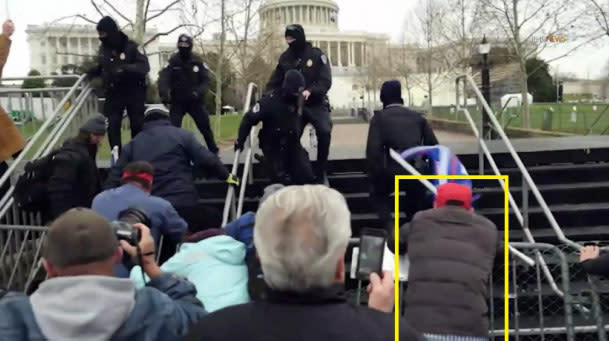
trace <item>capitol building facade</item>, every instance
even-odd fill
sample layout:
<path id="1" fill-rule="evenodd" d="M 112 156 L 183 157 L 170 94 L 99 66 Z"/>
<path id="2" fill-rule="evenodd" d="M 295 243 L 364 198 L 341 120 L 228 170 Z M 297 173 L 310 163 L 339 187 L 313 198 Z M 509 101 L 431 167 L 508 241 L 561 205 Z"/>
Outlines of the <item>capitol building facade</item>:
<path id="1" fill-rule="evenodd" d="M 372 109 L 380 107 L 379 90 L 383 80 L 400 79 L 404 85 L 403 96 L 407 105 L 419 107 L 427 105 L 427 72 L 423 72 L 426 63 L 421 48 L 391 43 L 389 35 L 371 33 L 363 31 L 343 31 L 339 30 L 340 10 L 335 0 L 265 0 L 258 12 L 259 29 L 255 38 L 248 41 L 246 48 L 249 58 L 254 54 L 260 54 L 264 61 L 274 67 L 281 52 L 287 48 L 284 35 L 285 27 L 290 24 L 301 24 L 305 29 L 307 40 L 326 54 L 332 66 L 333 83 L 329 95 L 332 108 L 342 110 L 364 107 Z M 63 65 L 80 63 L 95 56 L 99 45 L 94 25 L 53 25 L 30 25 L 27 30 L 30 53 L 30 66 L 45 75 L 60 71 Z M 154 40 L 146 49 L 151 66 L 150 78 L 156 80 L 158 73 L 175 51 L 175 43 L 173 39 L 165 41 Z M 447 105 L 454 102 L 454 77 L 443 75 L 446 71 L 434 67 L 433 105 Z M 219 33 L 213 39 L 199 40 L 200 44 L 195 45 L 201 54 L 219 51 Z M 236 70 L 242 62 L 238 54 L 228 53 L 230 62 Z M 234 40 L 225 40 L 226 50 L 239 50 L 239 43 Z M 410 70 L 408 80 L 398 72 L 401 68 Z M 399 61 L 400 65 L 386 66 L 388 60 Z M 152 36 L 157 30 L 152 27 L 147 33 L 147 37 Z M 263 88 L 266 84 L 257 84 Z M 266 80 L 270 78 L 270 71 Z"/>
<path id="2" fill-rule="evenodd" d="M 401 58 L 403 64 L 415 73 L 419 72 L 421 62 L 417 48 L 390 43 L 390 37 L 385 34 L 375 34 L 363 31 L 339 31 L 340 8 L 334 0 L 267 0 L 260 9 L 259 14 L 262 35 L 277 32 L 276 39 L 283 41 L 285 28 L 289 24 L 299 23 L 304 27 L 307 38 L 314 46 L 320 48 L 328 57 L 332 66 L 333 84 L 329 94 L 332 107 L 343 109 L 363 107 L 374 108 L 380 106 L 379 89 L 384 80 L 402 78 L 390 69 L 377 70 L 380 58 Z M 435 70 L 433 76 L 435 80 L 434 89 L 434 105 L 442 105 L 454 102 L 454 82 L 446 76 L 446 81 L 442 81 L 442 70 Z M 411 86 L 409 90 L 404 89 L 404 100 L 409 104 L 415 106 L 425 106 L 426 98 L 425 75 L 419 74 L 412 77 L 418 79 L 417 86 Z M 283 42 L 282 49 L 286 47 Z"/>

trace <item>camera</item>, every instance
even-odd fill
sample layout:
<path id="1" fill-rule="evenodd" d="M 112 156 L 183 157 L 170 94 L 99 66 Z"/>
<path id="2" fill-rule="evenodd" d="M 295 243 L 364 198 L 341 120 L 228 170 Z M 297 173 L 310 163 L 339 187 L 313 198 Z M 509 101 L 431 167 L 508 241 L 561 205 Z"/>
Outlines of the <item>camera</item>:
<path id="1" fill-rule="evenodd" d="M 149 220 L 147 215 L 142 210 L 135 208 L 129 208 L 119 213 L 119 217 L 117 221 L 111 222 L 111 226 L 118 240 L 124 240 L 134 246 L 138 244 L 141 238 L 140 231 L 133 225 L 138 224 L 143 224 L 149 226 Z"/>

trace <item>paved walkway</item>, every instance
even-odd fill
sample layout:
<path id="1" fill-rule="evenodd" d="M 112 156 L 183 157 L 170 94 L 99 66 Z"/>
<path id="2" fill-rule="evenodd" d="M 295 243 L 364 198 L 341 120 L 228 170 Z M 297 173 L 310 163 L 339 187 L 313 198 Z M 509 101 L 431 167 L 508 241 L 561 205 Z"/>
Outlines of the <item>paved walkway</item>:
<path id="1" fill-rule="evenodd" d="M 330 151 L 330 159 L 359 158 L 364 157 L 368 133 L 369 124 L 335 124 L 332 133 L 332 139 Z M 441 144 L 450 145 L 462 142 L 474 142 L 473 137 L 464 134 L 446 131 L 434 131 Z M 308 127 L 302 137 L 302 143 L 310 152 L 310 159 L 316 160 L 316 151 L 312 151 L 309 129 Z M 233 157 L 233 145 L 226 145 L 222 147 L 221 157 L 225 163 L 232 163 Z"/>
<path id="2" fill-rule="evenodd" d="M 366 124 L 345 124 L 341 125 L 334 125 L 332 135 L 332 140 L 331 147 L 350 147 L 354 148 L 358 147 L 365 148 L 367 139 L 369 126 Z M 456 142 L 472 141 L 474 137 L 464 134 L 446 131 L 440 131 L 436 130 L 435 133 L 441 144 L 448 144 Z M 307 146 L 308 139 L 308 135 L 303 137 L 303 144 Z"/>

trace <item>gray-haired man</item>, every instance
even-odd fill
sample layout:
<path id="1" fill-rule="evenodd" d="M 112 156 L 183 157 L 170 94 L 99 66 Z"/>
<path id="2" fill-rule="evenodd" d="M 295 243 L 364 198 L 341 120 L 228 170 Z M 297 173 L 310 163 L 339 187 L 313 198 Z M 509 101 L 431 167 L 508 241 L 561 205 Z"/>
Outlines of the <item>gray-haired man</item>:
<path id="1" fill-rule="evenodd" d="M 343 293 L 345 274 L 344 255 L 351 235 L 350 214 L 344 198 L 338 191 L 320 185 L 289 186 L 270 196 L 258 209 L 254 231 L 254 242 L 268 288 L 268 299 L 232 307 L 211 314 L 197 325 L 189 335 L 188 340 L 332 340 L 394 340 L 393 293 L 393 280 L 389 274 L 381 279 L 374 273 L 370 291 L 369 308 L 350 305 L 345 299 Z M 402 320 L 400 326 L 400 340 L 418 340 L 419 336 Z"/>

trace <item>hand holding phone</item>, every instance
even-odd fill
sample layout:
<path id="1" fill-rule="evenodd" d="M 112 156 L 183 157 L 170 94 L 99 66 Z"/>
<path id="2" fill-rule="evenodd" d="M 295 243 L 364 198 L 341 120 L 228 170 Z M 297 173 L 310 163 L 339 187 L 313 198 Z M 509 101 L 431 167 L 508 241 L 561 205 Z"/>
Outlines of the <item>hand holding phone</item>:
<path id="1" fill-rule="evenodd" d="M 382 274 L 382 267 L 386 241 L 387 241 L 387 235 L 385 230 L 375 229 L 364 229 L 361 234 L 356 275 L 359 280 L 365 281 L 369 280 L 371 273 Z"/>

